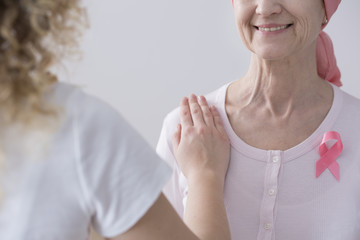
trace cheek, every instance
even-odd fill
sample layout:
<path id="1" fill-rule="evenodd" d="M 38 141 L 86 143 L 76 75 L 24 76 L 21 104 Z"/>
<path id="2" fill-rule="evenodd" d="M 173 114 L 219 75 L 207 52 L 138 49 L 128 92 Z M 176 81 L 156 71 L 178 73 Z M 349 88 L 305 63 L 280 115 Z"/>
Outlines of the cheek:
<path id="1" fill-rule="evenodd" d="M 311 30 L 311 26 L 309 22 L 309 19 L 305 18 L 298 18 L 294 29 L 294 32 L 299 41 L 304 42 L 308 39 L 311 34 L 310 35 Z"/>
<path id="2" fill-rule="evenodd" d="M 233 2 L 234 14 L 237 21 L 237 23 L 244 22 L 250 22 L 252 18 L 255 14 L 256 7 L 253 1 L 239 0 L 233 0 Z"/>
<path id="3" fill-rule="evenodd" d="M 288 6 L 290 11 L 289 12 L 293 15 L 296 20 L 297 25 L 295 28 L 295 32 L 300 38 L 307 39 L 312 38 L 320 32 L 322 25 L 324 14 L 325 12 L 322 4 L 322 0 L 303 0 L 303 2 L 300 1 L 290 6 Z M 310 3 L 307 1 L 311 1 Z"/>
<path id="4" fill-rule="evenodd" d="M 295 27 L 295 33 L 300 42 L 311 42 L 315 41 L 317 37 L 321 30 L 321 16 L 311 15 L 313 16 L 312 18 L 309 14 L 308 17 L 299 17 L 297 23 Z"/>
<path id="5" fill-rule="evenodd" d="M 252 31 L 253 31 L 251 22 L 255 8 L 251 7 L 251 5 L 247 4 L 249 5 L 243 4 L 243 1 L 244 0 L 234 0 L 234 11 L 237 28 L 241 38 L 245 45 L 249 45 L 247 44 L 252 41 Z M 240 5 L 238 2 L 242 2 Z"/>

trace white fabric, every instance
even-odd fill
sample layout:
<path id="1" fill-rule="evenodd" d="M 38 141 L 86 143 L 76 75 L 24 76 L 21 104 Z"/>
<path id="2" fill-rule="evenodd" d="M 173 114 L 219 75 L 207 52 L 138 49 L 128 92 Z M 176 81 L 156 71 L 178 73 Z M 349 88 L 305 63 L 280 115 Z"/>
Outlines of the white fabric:
<path id="1" fill-rule="evenodd" d="M 209 103 L 215 105 L 219 111 L 231 142 L 231 158 L 225 184 L 225 202 L 231 230 L 232 239 L 239 240 L 360 240 L 360 234 L 360 100 L 351 96 L 334 86 L 334 101 L 330 111 L 320 126 L 310 137 L 300 144 L 286 151 L 268 151 L 255 148 L 247 144 L 239 138 L 233 130 L 225 112 L 225 96 L 228 85 L 226 85 L 206 96 Z M 165 119 L 157 148 L 157 152 L 169 163 L 174 167 L 172 178 L 165 188 L 164 192 L 179 214 L 183 216 L 184 206 L 183 201 L 186 197 L 186 181 L 176 163 L 171 146 L 171 137 L 179 121 L 178 109 L 174 109 Z M 328 169 L 317 179 L 315 175 L 315 165 L 320 156 L 318 150 L 323 136 L 326 131 L 337 131 L 340 135 L 345 148 L 337 160 L 340 166 L 340 182 L 337 181 Z"/>
<path id="2" fill-rule="evenodd" d="M 14 142 L 8 145 L 13 147 L 12 152 L 6 156 L 7 167 L 1 182 L 2 187 L 5 197 L 1 200 L 0 213 L 0 239 L 13 240 L 84 240 L 89 238 L 89 227 L 91 223 L 102 236 L 110 237 L 117 236 L 132 227 L 154 203 L 170 175 L 170 168 L 162 161 L 145 141 L 128 125 L 118 113 L 106 104 L 74 87 L 63 83 L 59 83 L 54 87 L 55 101 L 62 109 L 63 118 L 55 136 L 47 142 L 46 153 L 42 153 L 43 157 L 34 159 Z M 28 139 L 27 144 L 20 145 L 34 147 L 39 144 L 36 134 L 30 134 L 22 136 L 13 136 L 13 139 Z"/>

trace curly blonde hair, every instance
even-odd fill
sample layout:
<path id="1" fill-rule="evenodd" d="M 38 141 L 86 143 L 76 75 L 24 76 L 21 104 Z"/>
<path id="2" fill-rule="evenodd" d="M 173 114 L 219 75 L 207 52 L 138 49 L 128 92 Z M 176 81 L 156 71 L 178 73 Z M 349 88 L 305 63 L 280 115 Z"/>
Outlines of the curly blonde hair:
<path id="1" fill-rule="evenodd" d="M 1 120 L 8 122 L 13 122 L 28 123 L 36 116 L 45 116 L 57 114 L 53 107 L 48 105 L 44 99 L 44 95 L 51 85 L 57 81 L 57 77 L 49 72 L 49 68 L 57 61 L 66 55 L 71 54 L 77 50 L 79 37 L 83 29 L 87 24 L 86 13 L 79 0 L 0 0 L 0 104 Z"/>

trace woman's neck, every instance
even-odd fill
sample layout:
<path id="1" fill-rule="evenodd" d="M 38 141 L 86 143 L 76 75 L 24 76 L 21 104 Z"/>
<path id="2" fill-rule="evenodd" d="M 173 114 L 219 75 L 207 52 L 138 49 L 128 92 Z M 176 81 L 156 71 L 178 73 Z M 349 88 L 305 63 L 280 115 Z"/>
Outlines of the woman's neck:
<path id="1" fill-rule="evenodd" d="M 316 66 L 316 59 L 314 55 L 312 58 L 299 56 L 281 61 L 267 61 L 259 59 L 254 55 L 251 60 L 251 64 L 248 73 L 242 78 L 231 84 L 227 90 L 226 99 L 226 112 L 232 127 L 237 135 L 245 142 L 254 147 L 262 149 L 274 149 L 285 150 L 295 146 L 310 136 L 318 127 L 323 121 L 332 105 L 333 91 L 330 84 L 318 77 Z"/>
<path id="2" fill-rule="evenodd" d="M 234 103 L 244 108 L 249 107 L 266 107 L 269 112 L 274 116 L 278 116 L 285 117 L 298 108 L 306 107 L 306 105 L 310 104 L 317 99 L 321 99 L 328 98 L 332 91 L 330 86 L 318 76 L 316 66 L 316 58 L 315 54 L 310 54 L 315 50 L 309 52 L 303 51 L 295 56 L 280 60 L 265 60 L 258 57 L 254 54 L 251 59 L 250 67 L 248 73 L 231 87 L 228 98 Z"/>

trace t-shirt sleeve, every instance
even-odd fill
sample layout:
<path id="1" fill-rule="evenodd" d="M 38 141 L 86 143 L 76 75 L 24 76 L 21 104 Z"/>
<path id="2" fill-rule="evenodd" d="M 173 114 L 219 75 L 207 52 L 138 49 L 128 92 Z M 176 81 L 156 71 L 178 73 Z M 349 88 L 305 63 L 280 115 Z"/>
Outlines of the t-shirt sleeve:
<path id="1" fill-rule="evenodd" d="M 147 211 L 154 203 L 160 194 L 163 187 L 170 177 L 171 171 L 169 167 L 127 122 L 114 110 L 106 104 L 93 97 L 80 92 L 75 99 L 75 122 L 74 127 L 78 156 L 78 172 L 90 213 L 92 224 L 96 231 L 106 237 L 113 237 L 123 233 L 130 229 Z"/>
<path id="2" fill-rule="evenodd" d="M 172 174 L 170 179 L 163 189 L 164 194 L 175 209 L 179 216 L 183 219 L 184 211 L 184 206 L 186 201 L 187 191 L 187 182 L 185 176 L 181 172 L 180 168 L 178 165 L 173 152 L 172 141 L 172 136 L 175 131 L 176 127 L 179 122 L 178 117 L 178 112 L 179 111 L 175 110 L 166 117 L 164 121 L 156 149 L 156 151 L 162 159 L 170 165 L 173 169 Z"/>

